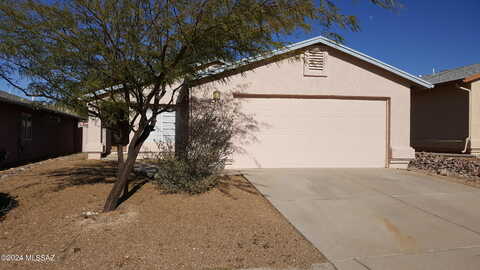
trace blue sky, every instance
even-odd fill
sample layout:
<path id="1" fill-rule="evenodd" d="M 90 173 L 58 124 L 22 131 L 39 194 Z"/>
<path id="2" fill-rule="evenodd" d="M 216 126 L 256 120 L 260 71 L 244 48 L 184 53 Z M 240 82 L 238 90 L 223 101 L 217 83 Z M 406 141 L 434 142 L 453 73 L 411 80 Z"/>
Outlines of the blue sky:
<path id="1" fill-rule="evenodd" d="M 480 20 L 478 16 L 480 9 L 480 0 L 459 0 L 455 1 L 437 0 L 401 0 L 404 7 L 394 12 L 382 9 L 369 3 L 369 0 L 338 0 L 335 1 L 344 12 L 358 17 L 362 30 L 358 32 L 339 31 L 345 39 L 345 44 L 348 46 L 415 75 L 432 73 L 433 67 L 437 71 L 468 65 L 480 62 L 480 36 L 477 32 L 480 28 Z M 300 41 L 321 34 L 322 30 L 314 25 L 311 33 L 299 33 L 286 38 L 293 42 Z M 12 90 L 4 82 L 0 82 L 0 90 Z"/>
<path id="2" fill-rule="evenodd" d="M 480 28 L 480 0 L 460 0 L 454 1 L 440 0 L 400 0 L 404 7 L 394 12 L 383 9 L 368 3 L 368 0 L 340 0 L 338 5 L 343 9 L 344 13 L 356 15 L 362 28 L 360 32 L 339 31 L 345 39 L 345 45 L 362 52 L 415 75 L 432 73 L 433 68 L 437 71 L 468 65 L 480 62 L 480 36 L 478 32 Z M 300 34 L 289 38 L 293 40 L 301 40 L 321 33 L 321 29 L 314 26 L 314 32 L 306 35 Z"/>

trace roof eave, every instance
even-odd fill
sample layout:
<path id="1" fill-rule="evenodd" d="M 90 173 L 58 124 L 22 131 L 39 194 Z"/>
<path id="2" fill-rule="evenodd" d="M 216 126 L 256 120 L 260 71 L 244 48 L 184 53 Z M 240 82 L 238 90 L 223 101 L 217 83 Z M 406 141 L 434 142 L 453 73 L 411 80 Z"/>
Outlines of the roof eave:
<path id="1" fill-rule="evenodd" d="M 419 86 L 427 88 L 433 88 L 434 85 L 418 77 L 392 66 L 372 57 L 357 51 L 332 40 L 319 36 L 314 38 L 313 38 L 289 45 L 282 49 L 275 50 L 267 54 L 240 60 L 226 67 L 220 68 L 211 74 L 206 74 L 206 76 L 218 74 L 230 70 L 235 69 L 241 66 L 283 54 L 297 50 L 320 43 L 328 46 L 360 59 L 364 61 L 386 70 Z"/>
<path id="2" fill-rule="evenodd" d="M 77 115 L 53 109 L 40 106 L 35 106 L 35 104 L 14 100 L 9 99 L 0 97 L 0 102 L 4 102 L 10 104 L 19 106 L 27 108 L 31 110 L 39 110 L 47 112 L 54 114 L 59 114 L 68 117 L 75 118 L 79 120 L 87 120 L 87 118 Z"/>
<path id="3" fill-rule="evenodd" d="M 470 83 L 474 81 L 480 80 L 480 73 L 464 78 L 463 81 L 465 83 Z"/>
<path id="4" fill-rule="evenodd" d="M 379 67 L 384 69 L 399 76 L 412 82 L 420 86 L 433 89 L 434 85 L 418 77 L 408 73 L 395 67 L 385 63 L 377 59 L 367 55 L 329 39 L 322 37 L 317 37 L 312 39 L 305 41 L 312 44 L 306 45 L 307 46 L 312 45 L 316 43 L 320 42 L 331 47 L 348 54 L 356 57 L 362 60 Z"/>

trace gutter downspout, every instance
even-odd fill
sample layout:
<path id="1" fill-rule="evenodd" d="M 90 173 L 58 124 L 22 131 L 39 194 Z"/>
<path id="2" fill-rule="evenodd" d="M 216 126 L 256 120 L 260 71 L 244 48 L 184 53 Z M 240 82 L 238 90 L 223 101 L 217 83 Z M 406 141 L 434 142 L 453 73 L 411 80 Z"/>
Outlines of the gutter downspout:
<path id="1" fill-rule="evenodd" d="M 462 153 L 466 153 L 467 151 L 468 145 L 471 140 L 471 130 L 472 112 L 472 106 L 471 93 L 471 89 L 466 88 L 459 85 L 455 86 L 460 90 L 462 90 L 468 92 L 469 107 L 468 114 L 468 136 L 465 140 L 465 145 L 463 150 Z"/>

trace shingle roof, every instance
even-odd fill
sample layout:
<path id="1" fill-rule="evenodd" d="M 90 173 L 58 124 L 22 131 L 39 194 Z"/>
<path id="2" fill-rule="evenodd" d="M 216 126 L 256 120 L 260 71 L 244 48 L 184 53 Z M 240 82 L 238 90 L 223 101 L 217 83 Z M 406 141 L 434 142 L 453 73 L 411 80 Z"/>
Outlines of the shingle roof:
<path id="1" fill-rule="evenodd" d="M 60 110 L 61 109 L 51 108 L 53 107 L 48 107 L 44 104 L 40 102 L 31 101 L 27 99 L 14 95 L 8 93 L 0 90 L 0 102 L 3 102 L 17 105 L 34 109 L 47 111 L 60 114 L 67 116 L 76 118 L 80 119 L 84 118 L 76 114 Z"/>
<path id="2" fill-rule="evenodd" d="M 451 81 L 460 80 L 473 75 L 480 73 L 480 64 L 475 64 L 471 65 L 458 68 L 447 70 L 434 74 L 421 76 L 421 78 L 433 84 L 437 84 Z"/>

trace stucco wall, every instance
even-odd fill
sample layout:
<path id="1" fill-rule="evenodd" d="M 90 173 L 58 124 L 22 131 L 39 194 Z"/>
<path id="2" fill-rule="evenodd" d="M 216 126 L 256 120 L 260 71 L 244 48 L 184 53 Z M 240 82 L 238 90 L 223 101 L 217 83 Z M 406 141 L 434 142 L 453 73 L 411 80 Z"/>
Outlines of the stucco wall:
<path id="1" fill-rule="evenodd" d="M 437 85 L 432 89 L 425 90 L 421 89 L 413 89 L 411 99 L 412 106 L 411 117 L 411 137 L 412 145 L 417 151 L 440 152 L 450 152 L 459 153 L 464 149 L 465 141 L 468 136 L 468 117 L 469 103 L 468 92 L 461 90 L 456 87 L 456 83 L 449 83 Z"/>
<path id="2" fill-rule="evenodd" d="M 111 136 L 109 130 L 104 130 L 106 137 L 104 142 L 102 142 L 102 125 L 101 120 L 95 117 L 90 116 L 88 120 L 88 126 L 84 132 L 85 136 L 84 143 L 83 152 L 88 152 L 88 159 L 99 159 L 111 153 L 117 154 L 116 146 L 111 145 Z M 176 103 L 180 90 L 180 82 L 174 82 L 172 86 L 166 89 L 166 92 L 159 104 L 169 104 L 171 100 L 173 105 Z M 141 153 L 138 157 L 152 157 L 152 153 L 158 152 L 158 147 L 156 142 L 152 141 L 151 137 L 145 141 L 141 149 Z M 144 90 L 144 94 L 148 95 L 152 88 L 147 86 Z M 135 98 L 132 94 L 131 98 L 131 102 L 135 102 Z M 128 145 L 123 148 L 125 153 L 128 149 Z M 130 139 L 133 138 L 133 131 L 130 134 Z M 133 124 L 137 125 L 139 121 L 137 117 L 137 121 Z M 156 121 L 160 121 L 159 116 Z M 106 145 L 105 149 L 103 149 L 103 145 Z M 152 99 L 151 104 L 155 103 Z"/>
<path id="3" fill-rule="evenodd" d="M 389 132 L 390 138 L 390 167 L 404 167 L 414 155 L 414 150 L 410 146 L 410 91 L 411 83 L 378 67 L 362 61 L 344 53 L 328 47 L 323 47 L 328 51 L 326 77 L 306 77 L 303 73 L 303 61 L 301 55 L 293 56 L 277 62 L 263 64 L 243 74 L 234 75 L 225 83 L 213 82 L 204 84 L 191 89 L 192 95 L 211 98 L 213 90 L 219 90 L 224 94 L 235 92 L 254 94 L 283 94 L 353 96 L 360 97 L 385 97 L 390 99 L 390 128 Z M 87 151 L 101 151 L 101 145 L 98 141 L 100 126 L 96 123 L 89 122 L 89 129 L 97 129 L 88 131 L 88 143 L 93 147 L 87 147 Z"/>
<path id="4" fill-rule="evenodd" d="M 104 131 L 102 131 L 102 124 L 100 119 L 93 117 L 89 117 L 88 126 L 84 133 L 86 134 L 85 145 L 83 148 L 83 151 L 88 153 L 88 159 L 99 159 L 107 156 L 111 154 L 116 158 L 117 150 L 116 146 L 112 145 L 111 138 L 111 134 L 110 130 L 104 128 Z M 152 132 L 148 138 L 143 144 L 139 156 L 141 158 L 152 158 L 158 152 L 158 148 L 157 141 Z M 162 119 L 159 114 L 157 117 L 157 129 L 160 125 Z M 125 154 L 128 150 L 128 144 L 123 149 Z M 130 132 L 130 142 L 134 135 L 133 132 Z M 138 125 L 139 120 L 138 118 L 134 125 Z M 102 137 L 104 141 L 102 141 Z"/>
<path id="5" fill-rule="evenodd" d="M 477 156 L 480 156 L 480 80 L 471 82 L 471 87 L 472 94 L 471 109 L 471 117 L 472 115 L 471 124 L 471 153 Z"/>
<path id="6" fill-rule="evenodd" d="M 326 67 L 327 71 L 327 77 L 306 77 L 303 73 L 303 61 L 301 57 L 293 57 L 258 67 L 243 74 L 234 75 L 226 84 L 220 83 L 210 83 L 193 90 L 194 95 L 202 95 L 211 96 L 211 91 L 218 90 L 225 92 L 239 92 L 253 94 L 284 94 L 307 95 L 328 95 L 374 97 L 387 97 L 391 99 L 390 123 L 391 167 L 398 165 L 402 166 L 414 157 L 414 150 L 410 146 L 410 87 L 409 83 L 386 71 L 371 64 L 364 62 L 342 52 L 327 47 L 328 55 Z"/>
<path id="7" fill-rule="evenodd" d="M 77 119 L 39 110 L 35 110 L 22 106 L 4 103 L 0 103 L 0 151 L 6 150 L 7 154 L 7 159 L 0 162 L 0 168 L 7 167 L 42 159 L 80 152 L 82 147 L 82 129 L 77 127 Z M 32 117 L 32 138 L 28 140 L 22 140 L 20 137 L 20 123 L 22 113 L 29 113 Z"/>
<path id="8" fill-rule="evenodd" d="M 102 132 L 100 119 L 92 117 L 89 117 L 88 122 L 88 127 L 84 128 L 86 129 L 86 143 L 84 147 L 83 146 L 84 151 L 88 153 L 88 158 L 100 158 L 103 150 L 102 149 L 101 132 Z"/>

